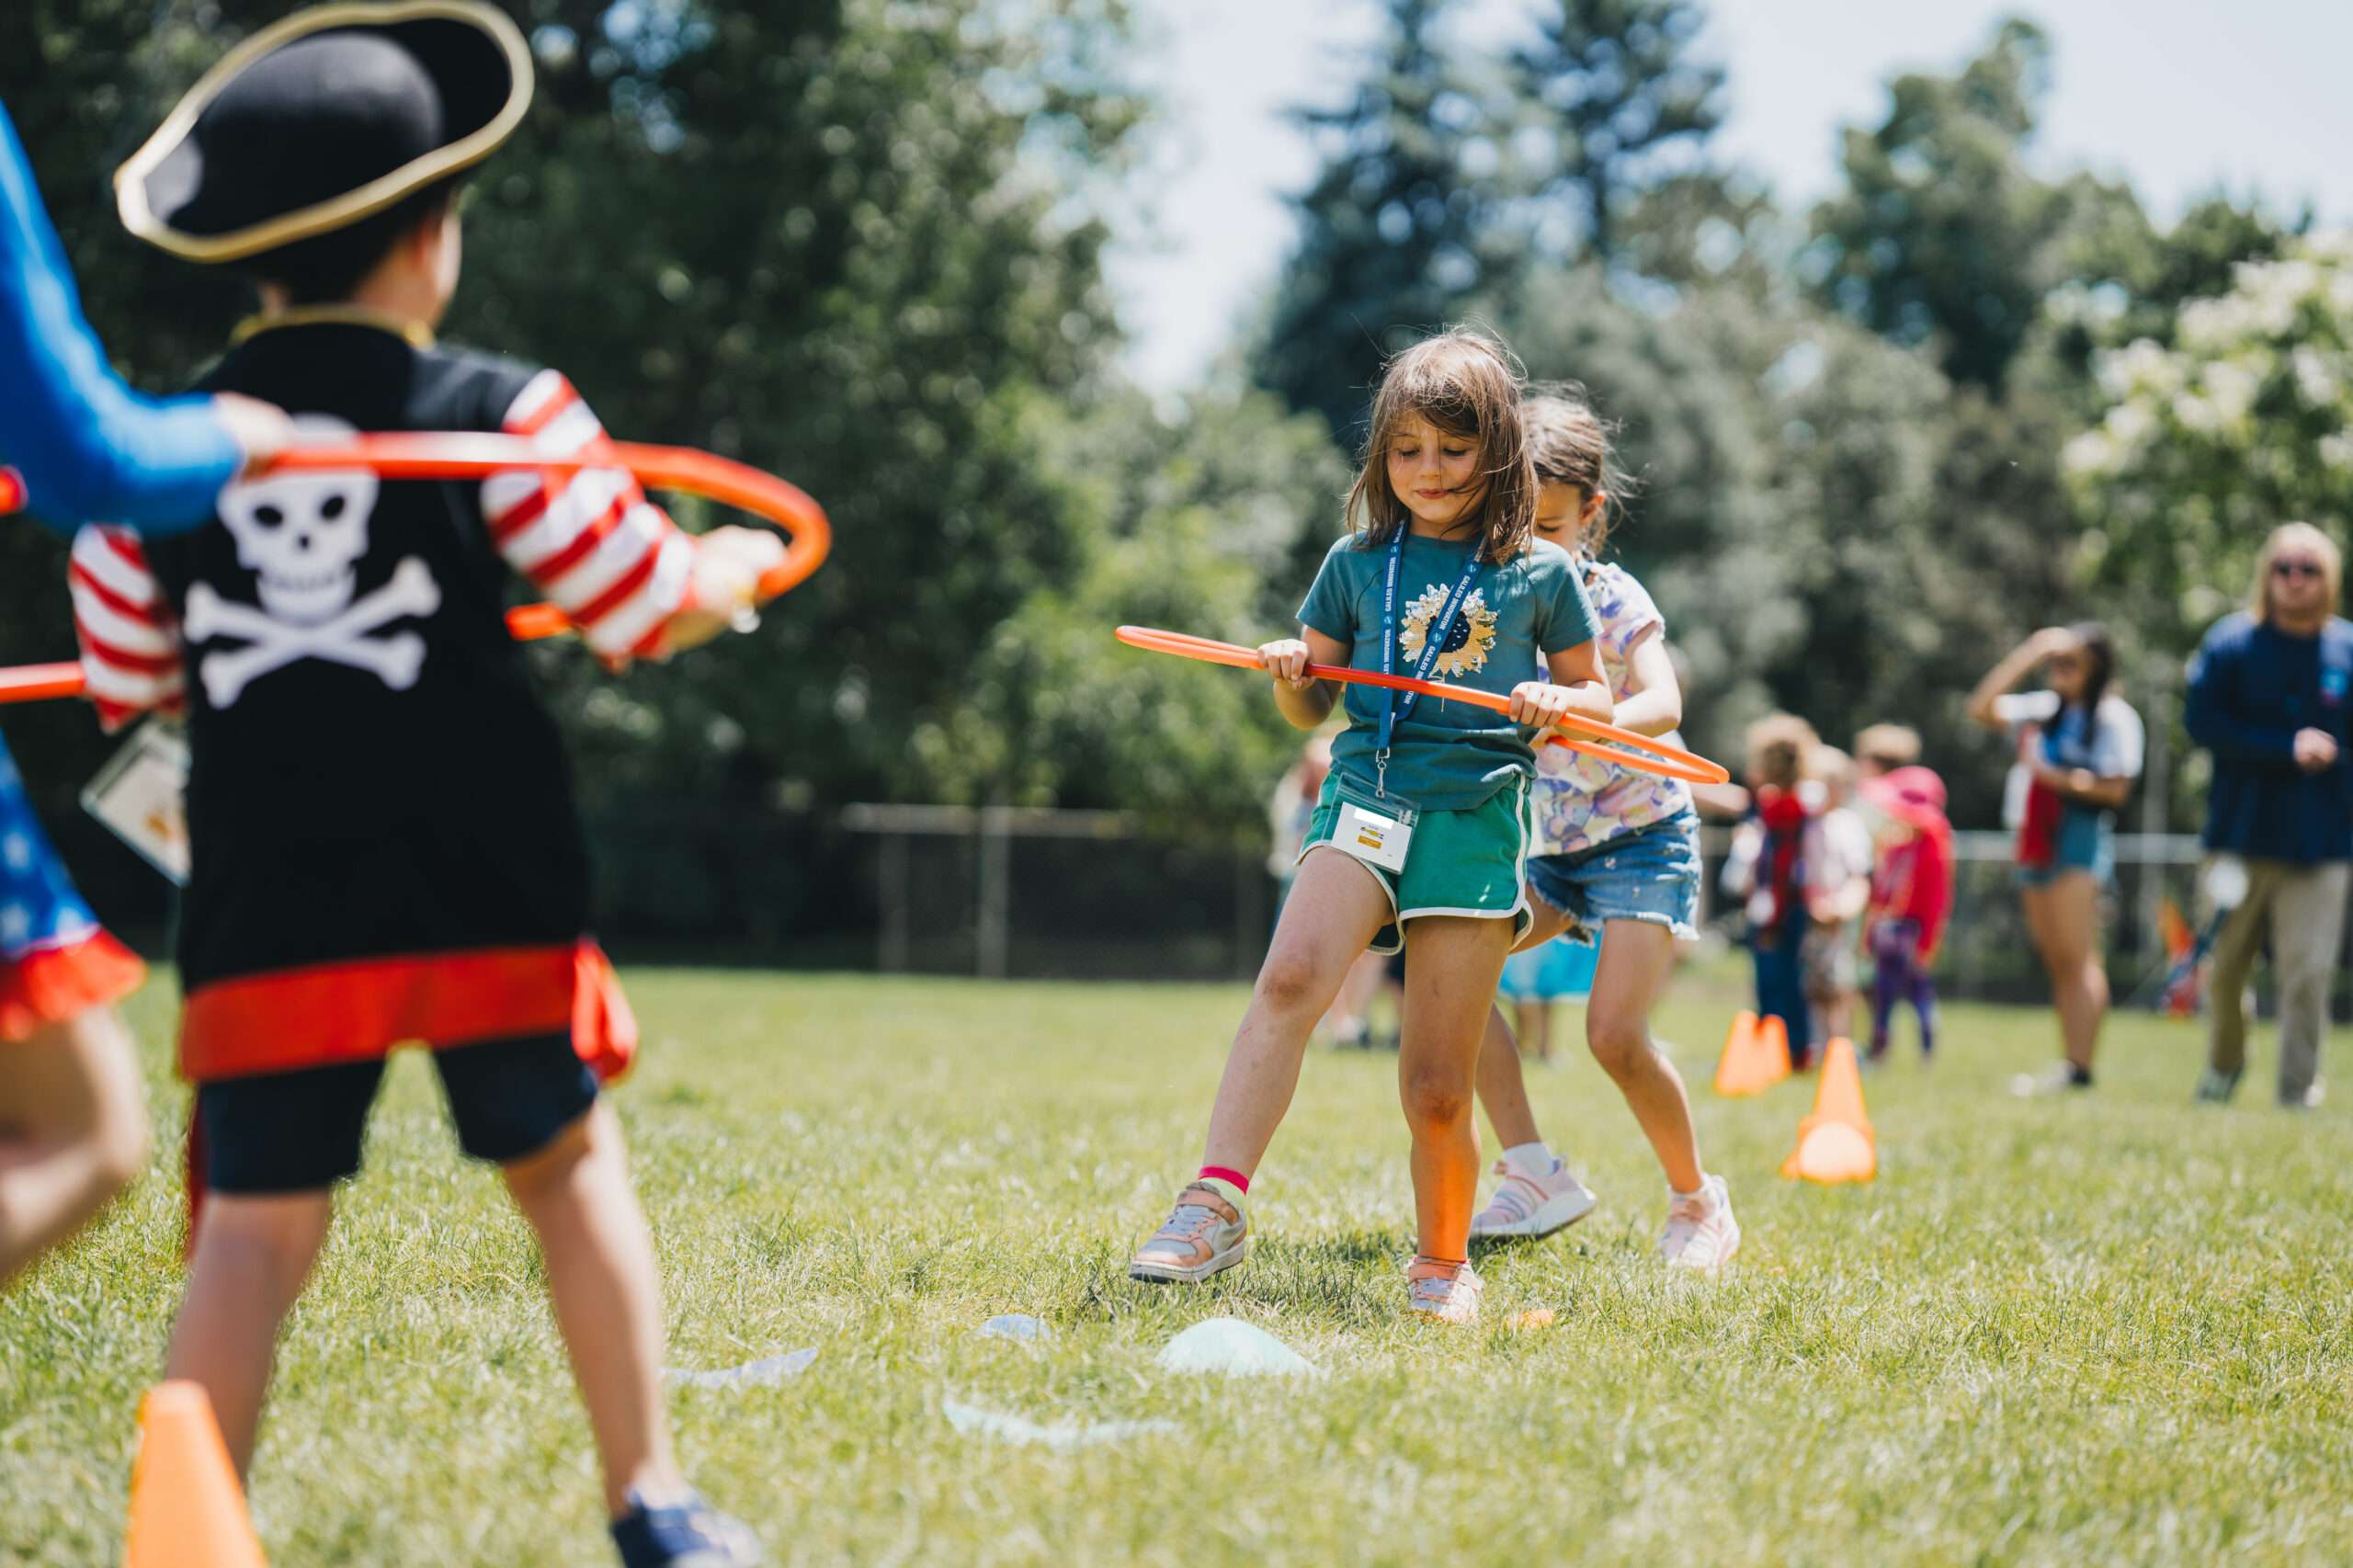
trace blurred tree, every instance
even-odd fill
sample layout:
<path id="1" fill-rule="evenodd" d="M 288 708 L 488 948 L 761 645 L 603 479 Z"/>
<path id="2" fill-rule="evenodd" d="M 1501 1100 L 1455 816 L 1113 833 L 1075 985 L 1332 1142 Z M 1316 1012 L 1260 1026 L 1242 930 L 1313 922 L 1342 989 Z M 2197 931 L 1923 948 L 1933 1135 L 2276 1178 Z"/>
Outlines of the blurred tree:
<path id="1" fill-rule="evenodd" d="M 1546 0 L 1535 17 L 1539 39 L 1514 49 L 1509 55 L 1510 83 L 1521 105 L 1519 132 L 1542 149 L 1532 185 L 1540 205 L 1565 201 L 1572 210 L 1570 230 L 1590 255 L 1608 264 L 1619 259 L 1624 210 L 1639 191 L 1674 176 L 1690 176 L 1690 165 L 1722 120 L 1723 68 L 1692 59 L 1692 45 L 1706 18 L 1698 0 Z"/>
<path id="2" fill-rule="evenodd" d="M 2186 304 L 2177 314 L 2172 347 L 2146 337 L 2100 357 L 2097 374 L 2109 403 L 2100 423 L 2066 445 L 2065 467 L 2084 507 L 2086 564 L 2093 580 L 2131 605 L 2147 640 L 2176 653 L 2186 652 L 2211 621 L 2242 600 L 2256 551 L 2270 528 L 2288 520 L 2309 520 L 2342 539 L 2353 513 L 2353 236 L 2341 233 L 2290 240 L 2276 259 L 2239 264 L 2228 292 Z"/>
<path id="3" fill-rule="evenodd" d="M 2048 85 L 2049 40 L 2034 24 L 2014 17 L 2002 24 L 1989 48 L 1951 77 L 1906 73 L 1890 84 L 1890 112 L 1876 131 L 1847 130 L 1842 162 L 1847 188 L 1817 207 L 1806 263 L 1823 301 L 1899 344 L 1930 348 L 1950 379 L 1998 393 L 2050 291 L 2083 275 L 2086 260 L 2114 247 L 2098 242 L 2117 226 L 2146 228 L 2130 191 L 2079 174 L 2053 186 L 2030 174 L 2024 159 Z"/>
<path id="4" fill-rule="evenodd" d="M 1267 393 L 1201 392 L 1173 415 L 1157 415 L 1139 392 L 1114 394 L 1075 421 L 1050 415 L 1039 433 L 1049 484 L 1066 491 L 1069 506 L 1106 526 L 1090 531 L 1080 564 L 1063 585 L 1032 597 L 990 637 L 967 673 L 969 701 L 914 733 L 911 746 L 949 800 L 1124 807 L 1150 812 L 1188 834 L 1258 827 L 1267 790 L 1295 753 L 1301 736 L 1277 715 L 1263 677 L 1128 649 L 1111 640 L 1110 628 L 1129 622 L 1176 629 L 1250 645 L 1292 631 L 1313 568 L 1301 562 L 1302 537 L 1318 558 L 1337 532 L 1345 469 L 1316 419 L 1287 415 Z"/>
<path id="5" fill-rule="evenodd" d="M 963 659 L 1027 598 L 1077 570 L 1090 520 L 1040 479 L 1037 408 L 1091 400 L 1119 336 L 1100 270 L 1099 197 L 1144 106 L 1110 66 L 1126 27 L 1123 0 L 962 0 L 915 7 L 877 0 L 690 0 L 654 6 L 586 0 L 505 0 L 531 37 L 541 85 L 526 128 L 473 178 L 466 272 L 447 335 L 563 366 L 617 432 L 709 445 L 795 477 L 829 506 L 838 532 L 835 562 L 752 637 L 613 683 L 560 647 L 541 656 L 583 752 L 588 794 L 772 777 L 797 799 L 930 793 L 904 736 L 964 701 Z M 117 229 L 104 178 L 193 76 L 246 30 L 284 12 L 278 0 L 37 0 L 8 8 L 0 87 L 26 133 L 103 335 L 155 385 L 184 380 L 220 342 L 247 296 L 234 278 L 154 257 Z M 23 528 L 1 532 L 12 568 L 0 576 L 0 622 L 36 631 L 51 656 L 67 648 L 54 547 Z"/>
<path id="6" fill-rule="evenodd" d="M 1255 355 L 1254 375 L 1295 410 L 1314 410 L 1347 449 L 1357 445 L 1373 382 L 1382 361 L 1419 333 L 1454 318 L 1489 268 L 1479 249 L 1495 190 L 1471 165 L 1473 145 L 1487 159 L 1476 92 L 1448 56 L 1437 36 L 1455 0 L 1384 0 L 1387 33 L 1370 70 L 1343 107 L 1299 111 L 1324 163 L 1308 191 L 1294 199 L 1301 230 Z"/>

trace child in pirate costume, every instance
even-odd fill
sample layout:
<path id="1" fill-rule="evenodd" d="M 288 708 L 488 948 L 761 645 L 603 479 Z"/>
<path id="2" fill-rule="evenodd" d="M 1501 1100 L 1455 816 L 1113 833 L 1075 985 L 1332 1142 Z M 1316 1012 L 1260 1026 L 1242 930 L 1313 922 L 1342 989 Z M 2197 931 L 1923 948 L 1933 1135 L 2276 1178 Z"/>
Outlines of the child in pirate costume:
<path id="1" fill-rule="evenodd" d="M 665 654 L 723 631 L 782 550 L 774 535 L 733 528 L 689 539 L 618 469 L 505 473 L 480 483 L 383 482 L 369 472 L 290 473 L 230 487 L 214 527 L 147 544 L 85 530 L 74 553 L 116 619 L 169 632 L 184 654 L 192 867 L 181 918 L 182 1071 L 198 1085 L 192 1176 L 208 1187 L 166 1374 L 205 1385 L 239 1467 L 249 1463 L 277 1332 L 325 1240 L 335 1183 L 358 1169 L 363 1125 L 390 1048 L 429 1043 L 463 1150 L 496 1165 L 544 1248 L 551 1293 L 604 1465 L 614 1538 L 626 1565 L 756 1562 L 749 1533 L 699 1502 L 672 1460 L 660 1392 L 661 1315 L 655 1261 L 612 1117 L 588 1064 L 625 1049 L 626 1019 L 587 936 L 587 869 L 564 756 L 502 619 L 508 567 L 568 612 L 589 648 L 611 663 Z M 259 283 L 264 313 L 240 328 L 204 386 L 269 398 L 313 431 L 503 431 L 528 437 L 551 458 L 597 455 L 607 437 L 560 374 L 435 346 L 432 335 L 455 287 L 460 245 L 451 182 L 506 139 L 527 109 L 532 78 L 525 41 L 503 15 L 472 0 L 417 0 L 303 11 L 251 38 L 200 80 L 116 179 L 122 219 L 134 234 L 192 261 L 238 263 Z M 103 639 L 85 639 L 94 675 L 113 661 Z"/>

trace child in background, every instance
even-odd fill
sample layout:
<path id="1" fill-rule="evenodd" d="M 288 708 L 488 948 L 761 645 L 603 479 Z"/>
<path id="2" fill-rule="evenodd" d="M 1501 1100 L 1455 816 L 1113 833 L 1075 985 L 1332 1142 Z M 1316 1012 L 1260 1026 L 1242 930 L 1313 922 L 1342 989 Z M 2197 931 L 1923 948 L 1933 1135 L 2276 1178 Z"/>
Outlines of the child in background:
<path id="1" fill-rule="evenodd" d="M 1416 344 L 1389 365 L 1375 397 L 1364 460 L 1347 504 L 1353 532 L 1332 546 L 1301 610 L 1302 636 L 1262 645 L 1278 707 L 1294 726 L 1314 728 L 1344 699 L 1347 717 L 1292 892 L 1223 1072 L 1198 1177 L 1180 1191 L 1170 1218 L 1131 1259 L 1131 1276 L 1146 1281 L 1199 1283 L 1242 1261 L 1250 1243 L 1245 1199 L 1252 1177 L 1293 1096 L 1310 1031 L 1361 952 L 1404 948 L 1407 964 L 1399 1077 L 1411 1142 L 1418 1251 L 1407 1268 L 1407 1311 L 1457 1324 L 1477 1318 L 1483 1286 L 1467 1256 L 1479 1166 L 1472 1099 L 1482 1034 L 1506 954 L 1532 919 L 1519 877 L 1529 841 L 1527 797 L 1534 764 L 1528 733 L 1572 713 L 1607 719 L 1612 709 L 1595 645 L 1596 620 L 1568 554 L 1531 537 L 1537 494 L 1516 369 L 1494 341 L 1457 328 Z M 1403 673 L 1509 695 L 1509 715 L 1354 684 L 1340 688 L 1305 674 L 1309 662 Z"/>
<path id="2" fill-rule="evenodd" d="M 1757 1014 L 1780 1018 L 1787 1032 L 1792 1068 L 1802 1071 L 1812 1063 L 1812 1036 L 1802 973 L 1802 944 L 1813 920 L 1806 894 L 1813 868 L 1826 858 L 1816 810 L 1802 787 L 1805 759 L 1820 742 L 1812 725 L 1794 714 L 1775 713 L 1752 724 L 1747 732 L 1745 775 L 1752 800 L 1752 817 L 1739 829 L 1722 873 L 1723 891 L 1744 905 L 1754 965 Z"/>
<path id="3" fill-rule="evenodd" d="M 1650 1033 L 1650 1016 L 1676 962 L 1677 940 L 1696 937 L 1701 869 L 1691 795 L 1683 784 L 1552 746 L 1540 753 L 1535 802 L 1538 852 L 1526 868 L 1540 940 L 1574 925 L 1576 941 L 1599 943 L 1586 1032 L 1594 1057 L 1618 1085 L 1660 1161 L 1669 1189 L 1660 1255 L 1671 1267 L 1711 1269 L 1733 1256 L 1741 1237 L 1723 1181 L 1703 1170 L 1684 1084 Z M 1599 619 L 1603 667 L 1620 697 L 1613 722 L 1647 735 L 1670 734 L 1681 721 L 1681 688 L 1664 641 L 1664 619 L 1636 578 L 1597 556 L 1606 544 L 1611 486 L 1608 431 L 1578 388 L 1560 386 L 1530 397 L 1526 411 L 1540 483 L 1538 531 L 1574 551 Z M 1551 1233 L 1590 1211 L 1596 1200 L 1542 1139 L 1528 1098 L 1524 1076 L 1499 1010 L 1491 1010 L 1480 1059 L 1480 1096 L 1503 1146 L 1494 1197 L 1473 1221 L 1474 1236 L 1533 1238 Z"/>
<path id="4" fill-rule="evenodd" d="M 1894 770 L 1918 764 L 1922 752 L 1922 742 L 1917 731 L 1906 725 L 1881 723 L 1867 727 L 1855 737 L 1854 757 L 1859 778 L 1866 779 L 1881 777 Z"/>
<path id="5" fill-rule="evenodd" d="M 1553 1064 L 1552 1025 L 1557 1004 L 1565 1000 L 1585 1001 L 1590 994 L 1597 961 L 1597 947 L 1563 936 L 1515 952 L 1506 962 L 1499 989 L 1501 996 L 1513 1004 L 1513 1036 L 1520 1051 L 1546 1067 Z M 1474 1217 L 1473 1235 L 1482 1234 Z"/>
<path id="6" fill-rule="evenodd" d="M 1909 1001 L 1917 1014 L 1922 1058 L 1932 1056 L 1935 1032 L 1935 994 L 1931 969 L 1951 906 L 1954 850 L 1943 782 L 1932 770 L 1913 764 L 1865 779 L 1860 789 L 1879 816 L 1878 863 L 1873 876 L 1866 937 L 1874 964 L 1872 1027 L 1868 1060 L 1880 1062 L 1889 1049 L 1892 1015 L 1898 1001 Z"/>
<path id="7" fill-rule="evenodd" d="M 501 472 L 480 483 L 386 482 L 366 470 L 268 475 L 222 491 L 216 523 L 144 547 L 110 530 L 85 530 L 74 557 L 106 591 L 76 608 L 92 676 L 119 665 L 123 627 L 156 649 L 139 667 L 186 669 L 192 870 L 181 908 L 181 1068 L 197 1085 L 190 1192 L 206 1187 L 165 1374 L 204 1386 L 239 1473 L 249 1468 L 278 1335 L 327 1240 L 337 1184 L 358 1171 L 369 1110 L 393 1046 L 429 1041 L 462 1149 L 494 1165 L 542 1247 L 546 1285 L 602 1461 L 612 1540 L 626 1568 L 757 1562 L 750 1533 L 700 1502 L 673 1458 L 661 1387 L 662 1306 L 657 1258 L 627 1169 L 620 1128 L 591 1070 L 625 1058 L 631 1029 L 588 931 L 588 866 L 562 742 L 504 621 L 508 567 L 531 578 L 608 663 L 665 655 L 722 632 L 782 550 L 774 534 L 738 528 L 687 537 L 618 469 Z M 195 88 L 117 178 L 124 222 L 139 236 L 188 259 L 239 261 L 259 286 L 264 313 L 240 329 L 206 384 L 269 398 L 321 430 L 498 431 L 528 437 L 551 459 L 604 455 L 603 427 L 559 373 L 438 347 L 432 335 L 457 288 L 460 248 L 453 180 L 519 123 L 531 94 L 529 51 L 515 24 L 489 6 L 448 0 L 432 7 L 322 6 L 257 33 Z"/>
<path id="8" fill-rule="evenodd" d="M 1874 857 L 1871 836 L 1861 814 L 1852 806 L 1856 768 L 1852 759 L 1834 746 L 1817 745 L 1808 754 L 1806 789 L 1820 795 L 1817 814 L 1823 854 L 1813 867 L 1806 899 L 1813 922 L 1802 941 L 1802 964 L 1813 1040 L 1820 1042 L 1850 1038 L 1853 1019 L 1859 1000 L 1858 947 L 1862 916 L 1869 902 Z"/>
<path id="9" fill-rule="evenodd" d="M 0 1289 L 42 1251 L 72 1235 L 144 1165 L 148 1141 L 143 1096 L 131 1040 L 110 1006 L 140 984 L 144 966 L 100 927 L 48 842 L 4 740 L 0 742 Z M 11 119 L 0 106 L 0 513 L 17 506 L 68 533 L 88 516 L 105 516 L 137 533 L 162 533 L 207 522 L 222 486 L 284 447 L 293 429 L 280 409 L 235 396 L 154 401 L 131 392 L 113 372 L 81 312 L 76 287 Z"/>

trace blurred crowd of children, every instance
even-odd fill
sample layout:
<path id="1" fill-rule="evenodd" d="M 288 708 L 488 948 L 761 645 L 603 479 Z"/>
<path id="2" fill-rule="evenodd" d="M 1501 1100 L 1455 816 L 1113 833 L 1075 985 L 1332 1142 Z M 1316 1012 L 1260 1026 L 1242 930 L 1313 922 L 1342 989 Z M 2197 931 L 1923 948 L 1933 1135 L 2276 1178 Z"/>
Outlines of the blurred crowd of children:
<path id="1" fill-rule="evenodd" d="M 1920 763 L 1920 736 L 1905 725 L 1876 724 L 1859 734 L 1853 756 L 1824 743 L 1806 720 L 1777 712 L 1750 726 L 1745 749 L 1748 801 L 1723 802 L 1745 811 L 1722 873 L 1721 891 L 1742 908 L 1755 970 L 1758 1014 L 1782 1019 L 1794 1068 L 1808 1068 L 1829 1040 L 1852 1037 L 1859 1006 L 1863 954 L 1870 958 L 1870 1061 L 1884 1059 L 1899 1006 L 1914 1009 L 1923 1056 L 1934 1050 L 1936 1020 L 1932 964 L 1952 903 L 1953 845 L 1942 778 Z"/>

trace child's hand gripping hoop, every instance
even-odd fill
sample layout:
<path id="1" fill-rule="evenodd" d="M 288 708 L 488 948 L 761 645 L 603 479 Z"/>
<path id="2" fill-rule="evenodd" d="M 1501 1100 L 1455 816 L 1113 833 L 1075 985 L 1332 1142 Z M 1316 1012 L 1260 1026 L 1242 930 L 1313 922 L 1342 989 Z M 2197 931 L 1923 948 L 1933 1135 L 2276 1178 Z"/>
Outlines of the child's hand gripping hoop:
<path id="1" fill-rule="evenodd" d="M 832 535 L 825 513 L 809 494 L 779 478 L 724 458 L 692 449 L 610 442 L 585 455 L 551 460 L 521 437 L 490 434 L 401 433 L 360 436 L 343 445 L 290 448 L 267 466 L 267 473 L 366 468 L 385 479 L 479 480 L 502 472 L 537 469 L 555 475 L 587 469 L 627 469 L 648 489 L 698 494 L 775 524 L 787 537 L 786 558 L 760 576 L 755 600 L 762 605 L 798 585 L 815 572 L 828 555 Z M 0 705 L 82 695 L 84 686 L 77 662 L 0 669 Z M 571 629 L 570 619 L 553 604 L 518 606 L 506 614 L 510 633 L 520 642 L 561 635 Z"/>
<path id="2" fill-rule="evenodd" d="M 1629 768 L 1703 785 L 1728 782 L 1728 770 L 1695 754 L 1605 722 L 1572 715 L 1561 720 L 1561 727 L 1576 731 L 1576 736 L 1548 730 L 1543 741 Z M 1252 649 L 1188 634 L 1123 625 L 1115 630 L 1117 639 L 1131 646 L 1240 668 L 1263 668 L 1259 655 Z M 1308 675 L 1339 683 L 1374 686 L 1464 702 L 1507 715 L 1512 708 L 1509 698 L 1472 688 L 1374 672 L 1311 663 Z"/>

